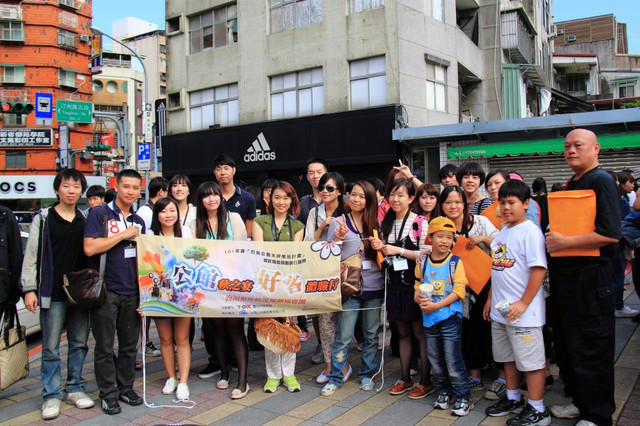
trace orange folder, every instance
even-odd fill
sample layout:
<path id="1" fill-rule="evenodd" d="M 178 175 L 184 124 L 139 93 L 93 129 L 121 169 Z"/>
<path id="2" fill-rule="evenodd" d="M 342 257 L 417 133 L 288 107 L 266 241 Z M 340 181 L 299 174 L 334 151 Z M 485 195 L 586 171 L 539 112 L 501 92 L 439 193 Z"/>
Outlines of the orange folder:
<path id="1" fill-rule="evenodd" d="M 595 231 L 596 203 L 596 196 L 594 190 L 573 190 L 569 191 L 559 191 L 548 194 L 549 226 L 549 230 L 567 236 L 580 235 L 589 233 Z M 550 254 L 553 257 L 582 256 L 599 256 L 601 251 L 597 248 L 594 249 L 587 248 L 583 249 L 571 249 L 558 251 Z"/>
<path id="2" fill-rule="evenodd" d="M 498 214 L 499 203 L 496 199 L 491 205 L 481 212 L 481 216 L 482 215 L 488 218 L 497 229 L 501 229 L 503 226 L 503 222 Z"/>
<path id="3" fill-rule="evenodd" d="M 452 249 L 452 253 L 462 259 L 469 286 L 476 294 L 479 294 L 491 277 L 492 258 L 476 245 L 470 250 L 466 248 L 468 239 L 461 235 Z"/>

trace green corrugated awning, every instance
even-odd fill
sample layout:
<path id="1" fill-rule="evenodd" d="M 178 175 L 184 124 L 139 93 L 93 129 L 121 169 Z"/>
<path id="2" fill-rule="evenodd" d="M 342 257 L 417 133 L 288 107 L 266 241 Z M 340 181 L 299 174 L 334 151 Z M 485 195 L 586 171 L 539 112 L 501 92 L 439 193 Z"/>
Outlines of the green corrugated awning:
<path id="1" fill-rule="evenodd" d="M 564 138 L 553 139 L 497 143 L 478 145 L 472 145 L 447 148 L 447 159 L 484 158 L 526 155 L 543 154 L 562 154 L 564 146 Z M 627 133 L 623 134 L 604 135 L 597 137 L 602 150 L 615 149 L 619 149 L 640 148 L 640 133 Z"/>

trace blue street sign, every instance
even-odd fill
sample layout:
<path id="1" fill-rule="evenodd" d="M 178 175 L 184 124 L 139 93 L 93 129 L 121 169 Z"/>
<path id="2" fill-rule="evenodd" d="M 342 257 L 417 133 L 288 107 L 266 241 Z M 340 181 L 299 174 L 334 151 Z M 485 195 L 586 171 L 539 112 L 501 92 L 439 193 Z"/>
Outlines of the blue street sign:
<path id="1" fill-rule="evenodd" d="M 35 98 L 36 103 L 35 110 L 35 117 L 45 119 L 51 119 L 53 115 L 53 111 L 52 94 L 46 93 L 36 93 Z"/>
<path id="2" fill-rule="evenodd" d="M 150 160 L 150 143 L 140 143 L 138 146 L 138 159 L 139 161 L 144 160 Z"/>

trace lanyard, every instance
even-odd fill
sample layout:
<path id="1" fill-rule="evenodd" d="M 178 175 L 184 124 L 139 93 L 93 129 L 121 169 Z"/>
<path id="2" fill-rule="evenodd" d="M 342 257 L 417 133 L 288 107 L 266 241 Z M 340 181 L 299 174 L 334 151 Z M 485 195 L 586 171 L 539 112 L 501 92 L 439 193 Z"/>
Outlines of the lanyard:
<path id="1" fill-rule="evenodd" d="M 349 223 L 350 223 L 353 229 L 359 235 L 357 236 L 362 236 L 362 232 L 358 229 L 357 225 L 351 213 L 349 213 L 348 216 Z"/>
<path id="2" fill-rule="evenodd" d="M 398 233 L 395 236 L 395 243 L 399 243 L 401 239 L 402 233 L 407 220 L 410 214 L 410 210 L 407 210 L 407 212 L 405 215 Z M 403 245 L 404 247 L 404 242 Z"/>
<path id="3" fill-rule="evenodd" d="M 284 222 L 283 225 L 277 233 L 276 229 L 275 220 L 275 215 L 272 215 L 272 218 L 271 229 L 274 241 L 279 241 L 282 230 L 284 227 Z M 285 221 L 288 226 L 289 232 L 289 236 L 290 240 L 293 238 L 291 224 L 289 217 L 288 215 Z"/>
<path id="4" fill-rule="evenodd" d="M 182 222 L 183 227 L 185 224 L 186 226 L 186 221 L 189 211 L 189 207 L 190 209 L 189 203 L 187 206 L 187 210 Z"/>

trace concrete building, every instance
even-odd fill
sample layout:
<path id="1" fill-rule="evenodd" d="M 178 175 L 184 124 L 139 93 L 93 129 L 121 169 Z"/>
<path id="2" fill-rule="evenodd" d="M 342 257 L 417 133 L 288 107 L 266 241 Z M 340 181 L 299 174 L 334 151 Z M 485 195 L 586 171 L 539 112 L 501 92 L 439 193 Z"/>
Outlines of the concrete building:
<path id="1" fill-rule="evenodd" d="M 83 151 L 87 144 L 92 144 L 93 131 L 90 103 L 92 99 L 91 77 L 88 67 L 90 55 L 90 24 L 92 16 L 91 2 L 83 0 L 61 0 L 53 2 L 34 2 L 0 1 L 0 101 L 4 103 L 18 103 L 29 106 L 21 114 L 0 113 L 0 175 L 53 175 L 62 167 L 74 167 L 88 174 L 92 174 L 93 166 L 90 153 Z M 88 122 L 77 122 L 75 112 L 81 111 Z M 70 101 L 62 105 L 58 101 Z M 37 93 L 40 102 L 35 102 Z"/>
<path id="2" fill-rule="evenodd" d="M 626 23 L 618 22 L 613 14 L 600 16 L 557 22 L 556 27 L 555 49 L 553 57 L 556 87 L 591 104 L 598 109 L 615 109 L 640 99 L 640 54 L 629 54 L 628 49 Z"/>
<path id="3" fill-rule="evenodd" d="M 525 117 L 545 113 L 550 97 L 547 93 L 551 79 L 549 33 L 551 12 L 548 0 L 509 1 L 505 0 L 347 0 L 270 0 L 265 8 L 263 3 L 213 0 L 167 0 L 166 13 L 169 134 L 163 144 L 165 174 L 181 172 L 209 179 L 214 156 L 225 151 L 236 158 L 239 174 L 252 183 L 270 176 L 297 179 L 307 157 L 324 156 L 333 168 L 342 172 L 349 178 L 384 174 L 400 156 L 408 160 L 423 179 L 436 180 L 443 150 L 437 145 L 412 149 L 392 141 L 391 132 L 394 128 Z"/>
<path id="4" fill-rule="evenodd" d="M 93 99 L 96 112 L 116 113 L 120 116 L 125 124 L 125 135 L 119 140 L 115 122 L 110 119 L 96 118 L 96 135 L 102 135 L 110 133 L 115 134 L 114 147 L 117 151 L 111 156 L 106 156 L 97 164 L 103 174 L 114 174 L 123 166 L 136 168 L 137 152 L 137 143 L 144 142 L 143 123 L 143 86 L 144 77 L 143 73 L 132 68 L 131 54 L 103 51 L 102 56 L 102 72 L 93 76 Z"/>

